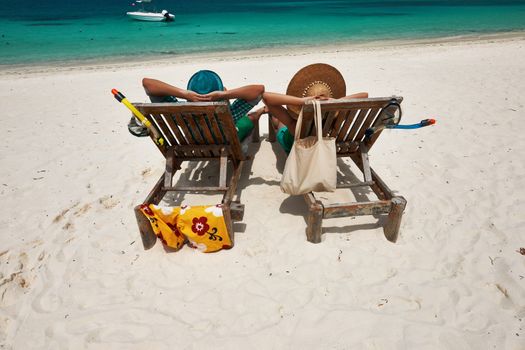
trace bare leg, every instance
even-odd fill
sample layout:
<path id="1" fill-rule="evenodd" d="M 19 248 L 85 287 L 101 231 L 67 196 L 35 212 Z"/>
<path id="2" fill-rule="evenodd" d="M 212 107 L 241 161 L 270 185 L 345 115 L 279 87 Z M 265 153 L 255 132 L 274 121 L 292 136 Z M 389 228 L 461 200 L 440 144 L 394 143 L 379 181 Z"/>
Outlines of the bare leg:
<path id="1" fill-rule="evenodd" d="M 278 130 L 280 128 L 284 126 L 285 125 L 281 123 L 276 117 L 272 116 L 271 117 L 271 121 L 273 128 Z"/>
<path id="2" fill-rule="evenodd" d="M 282 124 L 288 128 L 289 132 L 293 135 L 295 133 L 296 119 L 292 118 L 287 109 L 280 105 L 267 105 L 270 114 L 277 119 Z"/>

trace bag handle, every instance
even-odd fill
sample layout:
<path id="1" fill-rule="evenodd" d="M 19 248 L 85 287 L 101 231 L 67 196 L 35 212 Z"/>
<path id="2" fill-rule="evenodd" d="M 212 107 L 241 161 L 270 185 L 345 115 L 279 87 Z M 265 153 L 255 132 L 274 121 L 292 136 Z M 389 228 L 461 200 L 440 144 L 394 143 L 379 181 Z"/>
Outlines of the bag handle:
<path id="1" fill-rule="evenodd" d="M 322 139 L 322 125 L 321 108 L 319 100 L 314 99 L 307 101 L 307 103 L 311 102 L 313 106 L 314 112 L 314 121 L 317 131 L 317 136 L 319 141 L 323 140 Z M 296 125 L 294 139 L 296 141 L 300 139 L 301 130 L 303 118 L 303 113 L 304 105 L 299 114 Z"/>
<path id="2" fill-rule="evenodd" d="M 314 107 L 314 122 L 317 129 L 317 135 L 318 141 L 322 141 L 322 118 L 320 101 L 316 99 L 314 99 L 312 103 L 313 103 Z"/>

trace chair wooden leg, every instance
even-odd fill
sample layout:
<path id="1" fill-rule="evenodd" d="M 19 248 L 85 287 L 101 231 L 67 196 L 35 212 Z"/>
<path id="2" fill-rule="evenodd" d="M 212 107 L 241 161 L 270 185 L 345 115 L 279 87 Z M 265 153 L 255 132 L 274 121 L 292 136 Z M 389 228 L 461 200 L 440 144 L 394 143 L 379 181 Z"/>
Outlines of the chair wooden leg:
<path id="1" fill-rule="evenodd" d="M 406 206 L 407 201 L 402 197 L 395 197 L 391 199 L 392 203 L 392 207 L 390 212 L 388 216 L 388 220 L 384 227 L 384 232 L 385 236 L 389 241 L 394 242 L 397 240 L 401 222 L 403 212 Z"/>
<path id="2" fill-rule="evenodd" d="M 229 204 L 222 204 L 223 215 L 228 233 L 229 236 L 232 244 L 232 248 L 234 245 L 234 237 L 233 222 L 231 213 L 231 209 Z"/>
<path id="3" fill-rule="evenodd" d="M 276 131 L 272 123 L 272 118 L 270 114 L 268 114 L 268 128 L 269 132 L 268 141 L 273 143 L 274 142 L 276 141 Z"/>
<path id="4" fill-rule="evenodd" d="M 251 139 L 252 143 L 256 143 L 260 142 L 260 134 L 259 125 L 259 121 L 256 121 L 258 122 L 254 125 L 254 129 L 252 131 Z"/>
<path id="5" fill-rule="evenodd" d="M 140 209 L 140 204 L 134 208 L 134 210 L 137 222 L 143 245 L 145 249 L 149 249 L 153 247 L 156 243 L 157 237 L 153 231 L 150 222 L 146 216 L 142 213 Z"/>
<path id="6" fill-rule="evenodd" d="M 243 220 L 244 212 L 244 205 L 237 201 L 232 201 L 230 205 L 231 220 L 234 222 L 237 221 L 241 221 Z"/>
<path id="7" fill-rule="evenodd" d="M 322 228 L 323 212 L 323 206 L 318 202 L 310 204 L 309 209 L 307 220 L 307 225 L 306 232 L 307 240 L 312 243 L 320 243 L 321 241 Z"/>

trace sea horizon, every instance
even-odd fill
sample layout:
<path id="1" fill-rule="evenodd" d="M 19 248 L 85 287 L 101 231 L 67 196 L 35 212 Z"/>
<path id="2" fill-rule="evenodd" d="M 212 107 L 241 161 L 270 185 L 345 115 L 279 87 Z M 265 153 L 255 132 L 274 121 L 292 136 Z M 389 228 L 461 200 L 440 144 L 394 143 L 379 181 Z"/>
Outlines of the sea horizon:
<path id="1" fill-rule="evenodd" d="M 125 13 L 134 9 L 130 1 L 118 0 L 109 4 L 99 0 L 84 2 L 59 0 L 53 4 L 42 3 L 31 0 L 23 0 L 0 10 L 0 66 L 78 64 L 96 62 L 134 61 L 207 54 L 214 56 L 254 50 L 307 49 L 311 47 L 361 45 L 373 42 L 436 40 L 444 38 L 471 38 L 495 34 L 511 34 L 525 32 L 525 1 L 458 1 L 448 0 L 430 1 L 420 0 L 406 1 L 398 0 L 376 1 L 353 0 L 347 1 L 276 1 L 261 3 L 253 0 L 231 1 L 219 6 L 209 0 L 204 0 L 197 3 L 179 3 L 167 0 L 155 2 L 156 11 L 167 10 L 175 14 L 174 22 L 140 22 L 127 17 Z"/>

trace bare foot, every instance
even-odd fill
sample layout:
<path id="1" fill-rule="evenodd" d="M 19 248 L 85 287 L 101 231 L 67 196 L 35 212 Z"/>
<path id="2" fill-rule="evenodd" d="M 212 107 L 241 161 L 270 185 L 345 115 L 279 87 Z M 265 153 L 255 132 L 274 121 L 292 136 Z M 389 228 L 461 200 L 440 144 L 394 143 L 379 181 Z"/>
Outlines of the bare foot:
<path id="1" fill-rule="evenodd" d="M 248 116 L 253 122 L 257 122 L 261 116 L 262 115 L 269 112 L 267 106 L 264 106 L 258 109 L 253 112 L 249 113 Z"/>

